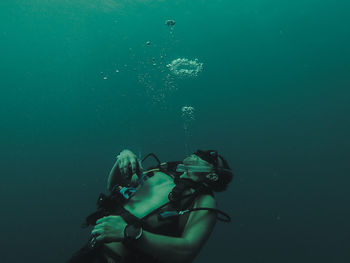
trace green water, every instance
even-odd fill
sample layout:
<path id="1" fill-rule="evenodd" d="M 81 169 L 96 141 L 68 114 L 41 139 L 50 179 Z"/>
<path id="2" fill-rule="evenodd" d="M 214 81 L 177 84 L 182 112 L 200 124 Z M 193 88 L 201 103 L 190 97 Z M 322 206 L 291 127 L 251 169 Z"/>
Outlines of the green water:
<path id="1" fill-rule="evenodd" d="M 62 262 L 84 243 L 89 233 L 78 228 L 84 217 L 93 210 L 98 193 L 105 191 L 106 179 L 117 153 L 126 147 L 140 155 L 153 151 L 163 160 L 178 160 L 198 148 L 217 148 L 228 160 L 236 175 L 228 191 L 217 196 L 219 207 L 232 215 L 232 224 L 218 223 L 211 237 L 195 261 L 199 263 L 211 262 L 270 263 L 350 262 L 349 196 L 350 96 L 350 2 L 345 0 L 247 1 L 211 0 L 173 1 L 51 0 L 1 0 L 0 5 L 0 112 L 1 179 L 0 192 L 2 211 L 0 218 L 2 263 L 31 262 Z M 165 66 L 176 58 L 198 59 L 203 65 L 203 71 L 193 78 L 179 79 Z M 182 106 L 190 106 L 195 109 L 193 120 L 182 115 Z M 172 29 L 164 24 L 167 19 L 174 19 L 177 23 Z"/>

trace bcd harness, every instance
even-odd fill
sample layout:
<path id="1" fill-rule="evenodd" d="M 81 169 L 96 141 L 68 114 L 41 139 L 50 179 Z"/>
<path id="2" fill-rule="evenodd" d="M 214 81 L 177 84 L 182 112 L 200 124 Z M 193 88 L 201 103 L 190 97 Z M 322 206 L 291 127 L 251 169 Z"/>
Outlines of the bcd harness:
<path id="1" fill-rule="evenodd" d="M 167 162 L 161 163 L 155 154 L 151 153 L 141 159 L 143 163 L 148 157 L 152 156 L 158 163 L 158 165 L 149 169 L 141 174 L 139 181 L 138 187 L 141 187 L 147 179 L 151 177 L 157 172 L 161 172 L 168 175 L 174 180 L 175 186 L 169 194 L 168 197 L 169 201 L 146 215 L 143 218 L 139 219 L 134 216 L 128 220 L 142 226 L 142 221 L 152 215 L 158 213 L 158 220 L 165 220 L 174 217 L 197 211 L 203 211 L 203 210 L 215 212 L 219 221 L 230 222 L 231 220 L 230 216 L 221 210 L 214 208 L 203 207 L 184 209 L 183 208 L 188 206 L 191 203 L 199 196 L 205 194 L 209 194 L 213 196 L 212 190 L 208 187 L 200 182 L 196 182 L 190 179 L 184 179 L 179 177 L 181 173 L 176 172 L 176 166 L 182 162 L 177 161 L 173 162 Z M 138 188 L 116 185 L 108 196 L 102 193 L 101 193 L 97 201 L 97 211 L 89 215 L 82 227 L 86 227 L 90 225 L 95 225 L 98 219 L 109 215 L 114 214 L 122 209 L 125 211 L 123 204 L 133 196 Z M 171 209 L 167 211 L 159 212 L 163 207 L 170 205 Z M 184 191 L 193 189 L 192 193 L 184 195 Z M 180 202 L 188 198 L 184 205 Z"/>

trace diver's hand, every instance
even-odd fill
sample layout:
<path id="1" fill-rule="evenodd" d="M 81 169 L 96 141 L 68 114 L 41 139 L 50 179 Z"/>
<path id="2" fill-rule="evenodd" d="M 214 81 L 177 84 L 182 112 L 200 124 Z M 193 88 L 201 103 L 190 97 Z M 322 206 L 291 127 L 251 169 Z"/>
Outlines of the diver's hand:
<path id="1" fill-rule="evenodd" d="M 135 174 L 139 176 L 141 173 L 142 168 L 135 154 L 129 150 L 123 150 L 117 157 L 117 159 L 110 173 L 108 179 L 107 188 L 110 192 L 111 191 L 115 185 L 121 185 L 125 186 L 131 183 L 132 179 L 132 176 Z"/>
<path id="2" fill-rule="evenodd" d="M 108 216 L 100 219 L 96 221 L 96 224 L 94 228 L 91 233 L 91 235 L 96 237 L 96 241 L 99 242 L 103 243 L 118 242 L 122 241 L 124 238 L 124 230 L 127 225 L 127 224 L 121 216 Z"/>
<path id="3" fill-rule="evenodd" d="M 121 152 L 120 153 L 117 157 L 117 165 L 119 168 L 122 174 L 126 175 L 129 174 L 139 173 L 140 169 L 140 165 L 135 154 L 129 150 L 126 149 Z"/>

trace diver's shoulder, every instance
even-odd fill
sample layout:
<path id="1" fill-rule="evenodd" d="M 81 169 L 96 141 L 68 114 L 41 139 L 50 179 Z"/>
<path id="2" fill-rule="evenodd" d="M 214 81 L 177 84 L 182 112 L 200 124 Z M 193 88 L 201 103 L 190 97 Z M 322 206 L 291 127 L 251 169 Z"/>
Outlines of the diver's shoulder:
<path id="1" fill-rule="evenodd" d="M 212 208 L 216 208 L 217 206 L 217 202 L 215 198 L 215 196 L 208 194 L 204 194 L 199 196 L 198 196 L 196 200 L 196 206 Z"/>

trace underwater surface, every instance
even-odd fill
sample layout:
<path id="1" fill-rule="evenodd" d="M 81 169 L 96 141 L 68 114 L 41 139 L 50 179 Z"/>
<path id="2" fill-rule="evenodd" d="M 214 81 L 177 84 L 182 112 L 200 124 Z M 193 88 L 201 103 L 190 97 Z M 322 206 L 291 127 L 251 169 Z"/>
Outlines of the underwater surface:
<path id="1" fill-rule="evenodd" d="M 270 263 L 350 262 L 350 211 L 349 206 L 350 136 L 350 2 L 345 0 L 297 0 L 293 1 L 261 0 L 234 1 L 230 0 L 127 1 L 107 0 L 0 0 L 0 121 L 1 217 L 1 263 L 39 262 L 62 263 L 87 240 L 90 231 L 79 228 L 85 216 L 94 210 L 98 194 L 106 191 L 107 176 L 119 151 L 128 147 L 141 157 L 152 151 L 163 161 L 180 160 L 197 149 L 216 149 L 227 159 L 236 176 L 228 190 L 217 195 L 218 207 L 233 216 L 230 224 L 218 222 L 212 235 L 195 261 L 199 263 L 213 262 Z"/>

